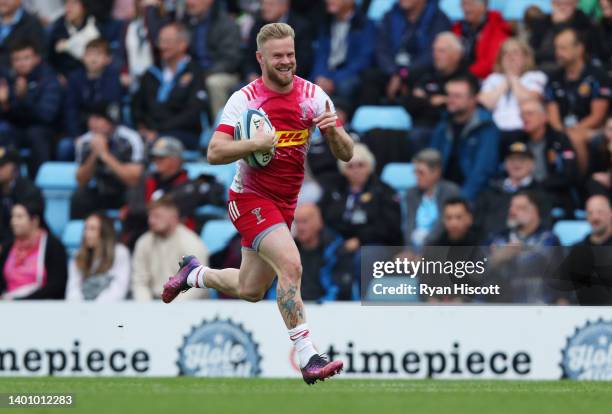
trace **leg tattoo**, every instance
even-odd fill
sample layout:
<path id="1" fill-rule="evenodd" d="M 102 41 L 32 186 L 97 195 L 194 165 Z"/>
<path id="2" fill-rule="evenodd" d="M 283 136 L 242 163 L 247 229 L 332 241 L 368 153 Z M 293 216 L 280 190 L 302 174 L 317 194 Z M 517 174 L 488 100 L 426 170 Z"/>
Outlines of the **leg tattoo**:
<path id="1" fill-rule="evenodd" d="M 280 279 L 277 289 L 277 301 L 279 309 L 287 327 L 290 329 L 295 327 L 304 322 L 304 309 L 303 304 L 298 286 L 290 282 L 288 286 L 286 287 L 281 286 Z"/>

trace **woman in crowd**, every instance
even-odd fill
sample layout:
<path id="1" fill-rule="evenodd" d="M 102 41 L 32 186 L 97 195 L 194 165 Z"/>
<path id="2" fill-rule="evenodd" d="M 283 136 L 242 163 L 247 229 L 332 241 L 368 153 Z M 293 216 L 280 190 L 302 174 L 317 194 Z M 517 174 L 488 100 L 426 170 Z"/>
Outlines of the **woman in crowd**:
<path id="1" fill-rule="evenodd" d="M 72 70 L 79 68 L 85 51 L 85 47 L 90 41 L 100 37 L 100 32 L 94 17 L 89 14 L 85 0 L 66 0 L 64 7 L 64 15 L 58 18 L 51 26 L 49 37 L 49 62 L 54 68 L 58 72 L 66 77 Z"/>
<path id="2" fill-rule="evenodd" d="M 134 0 L 135 15 L 128 23 L 122 41 L 122 52 L 124 63 L 121 80 L 123 87 L 129 87 L 130 91 L 135 91 L 138 86 L 138 80 L 149 67 L 155 63 L 155 39 L 157 39 L 159 28 L 149 23 L 153 22 L 157 22 L 164 13 L 164 9 L 162 0 Z"/>
<path id="3" fill-rule="evenodd" d="M 374 173 L 375 169 L 375 159 L 367 146 L 361 143 L 355 143 L 353 158 L 348 162 L 338 162 L 339 168 L 342 175 L 340 182 L 326 190 L 320 203 L 325 223 L 338 232 L 345 240 L 345 249 L 349 252 L 355 252 L 362 245 L 385 245 L 396 246 L 402 244 L 401 221 L 401 212 L 399 199 L 392 188 L 380 181 Z"/>
<path id="4" fill-rule="evenodd" d="M 125 300 L 128 292 L 131 269 L 129 252 L 127 248 L 116 241 L 114 226 L 112 220 L 101 214 L 95 213 L 88 216 L 85 222 L 81 246 L 74 258 L 70 260 L 68 282 L 66 292 L 66 299 L 77 301 L 84 300 L 107 301 Z"/>
<path id="5" fill-rule="evenodd" d="M 11 211 L 11 224 L 14 235 L 14 243 L 4 250 L 0 259 L 0 299 L 8 300 L 17 299 L 63 299 L 67 280 L 66 253 L 62 244 L 53 234 L 48 231 L 43 219 L 44 203 L 40 197 L 35 197 L 29 200 L 22 201 L 14 205 Z"/>
<path id="6" fill-rule="evenodd" d="M 543 72 L 535 70 L 533 51 L 526 43 L 515 38 L 510 38 L 503 43 L 497 58 L 493 73 L 487 77 L 483 83 L 479 97 L 480 103 L 493 112 L 494 122 L 503 133 L 509 135 L 523 128 L 519 107 L 519 101 L 526 99 L 537 98 L 541 99 L 547 78 Z"/>

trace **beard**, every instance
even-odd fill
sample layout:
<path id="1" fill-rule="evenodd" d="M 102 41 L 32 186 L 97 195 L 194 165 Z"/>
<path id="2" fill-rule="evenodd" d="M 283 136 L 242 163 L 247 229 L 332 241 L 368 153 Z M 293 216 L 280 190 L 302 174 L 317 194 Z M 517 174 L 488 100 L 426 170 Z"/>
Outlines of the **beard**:
<path id="1" fill-rule="evenodd" d="M 596 235 L 597 236 L 603 236 L 608 230 L 608 226 L 607 226 L 604 224 L 596 223 L 592 225 L 592 234 Z"/>
<path id="2" fill-rule="evenodd" d="M 278 73 L 278 69 L 270 65 L 266 65 L 266 70 L 269 80 L 281 87 L 285 87 L 289 85 L 293 82 L 293 77 L 296 72 L 296 65 L 294 65 L 290 68 L 289 72 L 292 76 L 284 76 Z"/>

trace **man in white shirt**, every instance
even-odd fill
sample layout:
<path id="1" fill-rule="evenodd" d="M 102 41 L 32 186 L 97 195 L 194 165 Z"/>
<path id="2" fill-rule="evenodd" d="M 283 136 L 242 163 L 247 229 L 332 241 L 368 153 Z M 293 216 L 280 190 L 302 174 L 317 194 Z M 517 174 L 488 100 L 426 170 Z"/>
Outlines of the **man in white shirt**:
<path id="1" fill-rule="evenodd" d="M 171 198 L 165 196 L 149 204 L 148 222 L 150 230 L 137 240 L 133 257 L 132 292 L 134 300 L 142 302 L 149 301 L 160 297 L 165 281 L 175 273 L 178 265 L 175 258 L 193 254 L 202 264 L 208 264 L 208 253 L 207 249 L 198 235 L 180 223 L 178 207 Z M 180 299 L 196 299 L 208 297 L 208 291 L 204 289 L 191 289 L 182 295 Z"/>

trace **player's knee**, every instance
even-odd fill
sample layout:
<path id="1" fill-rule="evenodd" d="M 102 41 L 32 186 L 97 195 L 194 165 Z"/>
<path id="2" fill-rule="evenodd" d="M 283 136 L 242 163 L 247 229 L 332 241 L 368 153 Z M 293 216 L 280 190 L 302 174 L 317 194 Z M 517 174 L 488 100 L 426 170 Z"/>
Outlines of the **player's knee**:
<path id="1" fill-rule="evenodd" d="M 261 301 L 264 297 L 266 292 L 260 289 L 256 289 L 248 287 L 240 286 L 239 291 L 240 298 L 249 302 L 257 302 Z"/>
<path id="2" fill-rule="evenodd" d="M 289 258 L 282 263 L 280 267 L 281 277 L 287 278 L 294 281 L 299 281 L 301 277 L 302 273 L 302 267 L 301 262 L 299 257 Z"/>

